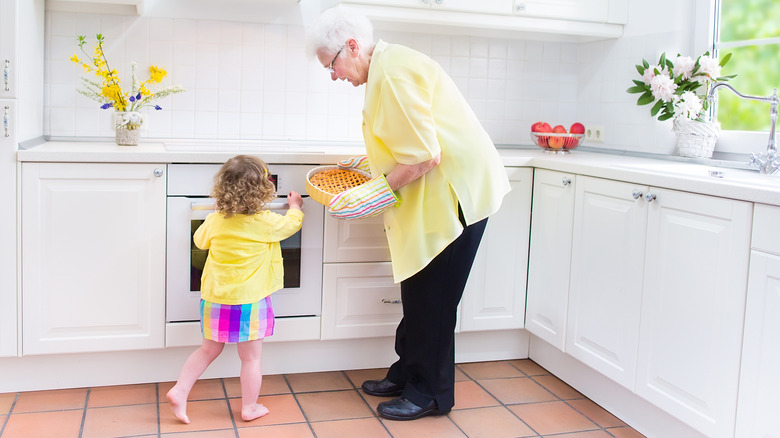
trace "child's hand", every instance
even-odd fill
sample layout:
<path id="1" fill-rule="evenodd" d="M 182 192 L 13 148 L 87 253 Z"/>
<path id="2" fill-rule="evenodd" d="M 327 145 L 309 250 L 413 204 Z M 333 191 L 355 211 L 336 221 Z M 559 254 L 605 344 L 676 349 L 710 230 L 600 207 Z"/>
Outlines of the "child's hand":
<path id="1" fill-rule="evenodd" d="M 290 208 L 298 209 L 300 210 L 302 206 L 302 198 L 298 193 L 294 191 L 290 191 L 287 198 L 288 204 Z"/>

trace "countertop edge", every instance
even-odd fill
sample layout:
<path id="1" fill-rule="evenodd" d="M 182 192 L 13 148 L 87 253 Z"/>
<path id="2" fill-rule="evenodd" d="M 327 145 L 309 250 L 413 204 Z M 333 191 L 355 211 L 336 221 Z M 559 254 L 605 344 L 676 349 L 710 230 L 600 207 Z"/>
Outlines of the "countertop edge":
<path id="1" fill-rule="evenodd" d="M 512 147 L 499 149 L 503 164 L 509 167 L 531 167 L 601 178 L 626 181 L 639 185 L 672 189 L 764 204 L 780 205 L 780 177 L 761 175 L 754 171 L 722 168 L 700 163 L 682 163 L 678 161 L 639 157 L 590 151 L 574 151 L 568 154 L 550 154 L 535 148 Z M 238 154 L 257 154 L 270 164 L 322 165 L 335 163 L 340 160 L 365 153 L 362 143 L 336 143 L 318 142 L 296 143 L 281 141 L 277 142 L 229 143 L 224 151 L 209 150 L 207 143 L 176 143 L 150 142 L 135 146 L 118 146 L 110 142 L 84 142 L 48 141 L 27 149 L 17 150 L 17 162 L 154 163 L 162 164 L 185 163 L 221 163 Z M 710 171 L 722 172 L 720 178 L 711 176 Z"/>

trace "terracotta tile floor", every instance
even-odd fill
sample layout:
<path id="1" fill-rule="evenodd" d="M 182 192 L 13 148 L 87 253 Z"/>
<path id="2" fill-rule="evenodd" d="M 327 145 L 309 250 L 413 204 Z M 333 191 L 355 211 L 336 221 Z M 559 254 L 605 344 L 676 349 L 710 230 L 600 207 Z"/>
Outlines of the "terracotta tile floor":
<path id="1" fill-rule="evenodd" d="M 171 414 L 164 397 L 172 382 L 133 385 L 0 394 L 0 438 L 106 438 L 110 437 L 245 438 L 322 438 L 487 437 L 492 438 L 513 437 L 642 437 L 639 433 L 530 360 L 514 360 L 459 364 L 456 371 L 456 404 L 450 415 L 405 422 L 381 420 L 375 413 L 376 404 L 385 399 L 366 395 L 358 388 L 364 379 L 384 377 L 386 369 L 378 369 L 264 376 L 260 401 L 270 409 L 270 414 L 251 422 L 240 420 L 240 386 L 237 378 L 202 380 L 193 387 L 188 404 L 189 425 L 180 424 Z"/>

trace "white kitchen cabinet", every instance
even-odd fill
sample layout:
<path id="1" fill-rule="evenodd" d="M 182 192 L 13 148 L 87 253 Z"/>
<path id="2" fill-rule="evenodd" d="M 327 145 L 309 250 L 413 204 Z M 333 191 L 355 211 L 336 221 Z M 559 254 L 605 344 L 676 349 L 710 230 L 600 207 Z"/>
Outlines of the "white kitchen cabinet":
<path id="1" fill-rule="evenodd" d="M 17 28 L 17 0 L 0 0 L 0 68 L 2 68 L 2 76 L 0 80 L 0 98 L 13 98 L 18 97 L 17 88 L 17 36 L 16 32 Z"/>
<path id="2" fill-rule="evenodd" d="M 324 250 L 323 259 L 325 263 L 352 262 L 379 262 L 390 261 L 390 255 L 381 215 L 357 220 L 348 221 L 336 219 L 326 214 L 324 228 Z"/>
<path id="3" fill-rule="evenodd" d="M 635 200 L 631 193 L 647 192 L 645 187 L 627 183 L 582 176 L 577 176 L 574 215 L 570 289 L 567 321 L 566 352 L 629 389 L 633 389 L 637 354 L 647 214 L 647 203 L 640 197 Z"/>
<path id="4" fill-rule="evenodd" d="M 533 172 L 530 168 L 506 167 L 512 190 L 504 198 L 500 210 L 490 217 L 465 288 L 461 304 L 460 331 L 519 329 L 524 325 L 530 225 L 530 218 Z"/>
<path id="5" fill-rule="evenodd" d="M 387 262 L 379 263 L 333 263 L 323 265 L 323 286 L 322 339 L 343 339 L 371 337 L 393 336 L 396 328 L 402 317 L 400 284 L 394 284 L 391 264 Z"/>
<path id="6" fill-rule="evenodd" d="M 16 99 L 0 99 L 0 115 L 2 122 L 0 129 L 0 205 L 6 206 L 0 210 L 0 232 L 4 243 L 0 247 L 0 357 L 17 355 L 18 292 L 17 285 L 17 247 L 16 222 L 17 218 L 16 175 L 16 168 L 17 164 L 15 159 L 16 143 L 15 114 L 16 104 Z"/>
<path id="7" fill-rule="evenodd" d="M 164 164 L 36 163 L 22 164 L 22 226 L 23 338 L 22 351 L 23 355 L 159 348 L 164 347 L 165 307 L 165 243 L 166 173 Z"/>
<path id="8" fill-rule="evenodd" d="M 478 2 L 471 0 L 362 0 L 325 0 L 324 5 L 326 8 L 336 4 L 362 5 L 371 6 L 385 6 L 397 8 L 428 9 L 443 11 L 465 12 L 487 14 L 500 14 L 509 15 L 512 11 L 512 5 L 511 0 L 485 0 Z"/>
<path id="9" fill-rule="evenodd" d="M 400 284 L 393 284 L 390 257 L 381 217 L 347 221 L 338 220 L 328 216 L 325 220 L 322 331 L 323 339 L 392 336 L 402 316 L 400 301 Z M 459 331 L 498 330 L 522 328 L 524 319 L 532 177 L 532 170 L 528 168 L 506 168 L 513 189 L 505 198 L 500 210 L 490 218 L 463 295 L 459 325 Z"/>
<path id="10" fill-rule="evenodd" d="M 753 250 L 751 255 L 747 297 L 737 411 L 736 437 L 780 437 L 780 374 L 777 369 L 780 362 L 780 286 L 780 256 Z"/>
<path id="11" fill-rule="evenodd" d="M 731 437 L 734 431 L 747 280 L 752 210 L 752 203 L 662 189 L 651 189 L 657 199 L 649 204 L 649 214 L 643 288 L 636 393 L 710 437 Z"/>
<path id="12" fill-rule="evenodd" d="M 708 436 L 731 436 L 734 429 L 744 304 L 752 204 L 745 202 L 587 177 L 577 177 L 571 283 L 566 347 L 568 353 Z"/>
<path id="13" fill-rule="evenodd" d="M 536 169 L 534 173 L 530 244 L 529 257 L 525 328 L 530 332 L 561 350 L 565 350 L 566 321 L 569 293 L 573 223 L 575 175 L 542 169 Z"/>
<path id="14" fill-rule="evenodd" d="M 513 7 L 514 14 L 525 17 L 536 17 L 563 20 L 626 24 L 628 20 L 628 0 L 514 0 Z"/>
<path id="15" fill-rule="evenodd" d="M 737 410 L 736 437 L 780 437 L 780 418 L 777 414 L 780 410 L 780 375 L 777 371 L 780 360 L 780 281 L 780 237 L 776 231 L 777 225 L 780 221 L 780 207 L 761 204 L 756 204 L 754 212 L 752 245 L 747 294 Z"/>
<path id="16" fill-rule="evenodd" d="M 401 31 L 418 31 L 503 38 L 513 37 L 531 40 L 547 40 L 581 42 L 617 38 L 623 34 L 623 24 L 627 23 L 628 0 L 490 0 L 478 2 L 471 0 L 327 0 L 320 2 L 320 8 L 324 9 L 340 4 L 356 8 L 371 19 L 377 28 Z"/>

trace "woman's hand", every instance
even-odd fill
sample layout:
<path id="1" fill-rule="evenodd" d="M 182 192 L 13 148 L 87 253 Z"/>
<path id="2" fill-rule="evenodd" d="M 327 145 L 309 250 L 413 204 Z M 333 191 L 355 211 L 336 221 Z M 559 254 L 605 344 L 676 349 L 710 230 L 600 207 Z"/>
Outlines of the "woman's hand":
<path id="1" fill-rule="evenodd" d="M 290 191 L 287 197 L 287 201 L 290 209 L 296 209 L 300 210 L 302 207 L 302 198 L 298 193 L 294 191 Z"/>
<path id="2" fill-rule="evenodd" d="M 385 176 L 390 187 L 393 191 L 416 180 L 439 164 L 441 159 L 441 154 L 439 154 L 432 159 L 415 165 L 399 164 L 389 173 Z"/>

